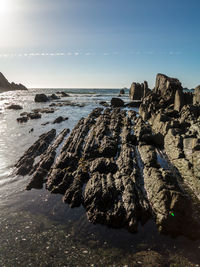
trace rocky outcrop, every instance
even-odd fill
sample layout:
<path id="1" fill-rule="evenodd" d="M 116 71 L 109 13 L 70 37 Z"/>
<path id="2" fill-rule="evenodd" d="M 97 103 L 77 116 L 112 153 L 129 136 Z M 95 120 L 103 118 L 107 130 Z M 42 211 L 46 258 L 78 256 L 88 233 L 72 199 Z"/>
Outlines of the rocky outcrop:
<path id="1" fill-rule="evenodd" d="M 196 196 L 200 199 L 200 183 L 197 165 L 199 158 L 197 155 L 199 152 L 200 124 L 199 120 L 200 114 L 200 107 L 196 102 L 194 106 L 191 103 L 191 93 L 183 93 L 180 82 L 176 79 L 159 74 L 157 76 L 156 85 L 154 91 L 146 97 L 144 98 L 139 110 L 140 115 L 144 120 L 149 122 L 154 133 L 160 136 L 161 145 L 163 146 L 168 157 L 175 168 L 184 181 L 192 190 Z M 171 103 L 174 97 L 174 104 Z"/>
<path id="2" fill-rule="evenodd" d="M 138 116 L 134 110 L 126 111 L 119 108 L 111 108 L 93 110 L 86 118 L 81 118 L 70 134 L 64 141 L 59 153 L 55 159 L 55 150 L 63 140 L 65 132 L 60 134 L 52 145 L 48 145 L 55 137 L 55 132 L 49 132 L 43 136 L 26 152 L 17 165 L 19 173 L 26 173 L 33 174 L 27 189 L 41 188 L 45 181 L 47 189 L 54 193 L 63 194 L 63 200 L 72 207 L 77 207 L 81 205 L 85 208 L 88 219 L 93 223 L 98 223 L 117 228 L 126 228 L 132 232 L 137 232 L 139 223 L 143 224 L 149 219 L 153 218 L 161 232 L 175 236 L 182 235 L 195 239 L 200 237 L 200 214 L 193 202 L 193 198 L 185 185 L 186 165 L 185 170 L 181 173 L 181 166 L 178 170 L 178 163 L 183 167 L 182 160 L 187 161 L 189 167 L 192 163 L 194 172 L 199 170 L 199 153 L 190 155 L 190 148 L 198 152 L 199 144 L 195 135 L 196 123 L 193 130 L 190 126 L 190 140 L 186 140 L 185 129 L 189 128 L 179 120 L 178 113 L 173 110 L 166 110 L 164 115 L 155 112 L 157 118 L 156 120 L 168 125 L 163 132 L 164 136 L 163 143 L 165 150 L 161 150 L 157 141 L 158 137 L 152 125 Z M 180 112 L 185 116 L 188 111 L 194 119 L 195 113 L 183 108 Z M 44 142 L 49 135 L 50 139 L 42 149 L 38 149 L 39 144 Z M 39 163 L 33 166 L 33 158 L 41 156 Z M 27 165 L 27 159 L 32 161 Z"/>
<path id="3" fill-rule="evenodd" d="M 135 101 L 136 100 L 142 100 L 142 98 L 148 95 L 151 91 L 148 87 L 148 82 L 146 81 L 143 82 L 145 83 L 137 83 L 133 82 L 130 89 L 129 93 L 130 99 Z"/>
<path id="4" fill-rule="evenodd" d="M 200 105 L 200 86 L 198 86 L 195 88 L 193 100 L 193 104 L 196 105 L 194 104 Z"/>
<path id="5" fill-rule="evenodd" d="M 27 89 L 24 85 L 20 84 L 10 83 L 8 81 L 2 73 L 0 71 L 0 92 L 6 91 L 17 90 L 27 90 Z"/>
<path id="6" fill-rule="evenodd" d="M 154 93 L 155 93 L 161 97 L 167 104 L 171 104 L 174 103 L 174 100 L 177 89 L 178 90 L 182 91 L 183 89 L 179 80 L 175 78 L 171 78 L 163 74 L 157 74 L 155 87 L 154 89 Z"/>
<path id="7" fill-rule="evenodd" d="M 35 97 L 35 102 L 48 102 L 49 100 L 50 99 L 46 96 L 48 95 L 42 94 L 36 94 Z"/>

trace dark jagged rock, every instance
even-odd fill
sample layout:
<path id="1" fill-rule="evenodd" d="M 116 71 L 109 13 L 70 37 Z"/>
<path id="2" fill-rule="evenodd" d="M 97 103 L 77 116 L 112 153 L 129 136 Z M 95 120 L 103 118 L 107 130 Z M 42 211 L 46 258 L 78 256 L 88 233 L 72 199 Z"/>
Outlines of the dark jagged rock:
<path id="1" fill-rule="evenodd" d="M 69 132 L 69 129 L 64 129 L 56 138 L 52 145 L 50 145 L 46 151 L 42 156 L 40 160 L 34 167 L 30 174 L 34 175 L 33 176 L 30 182 L 27 186 L 27 190 L 29 190 L 33 188 L 37 189 L 41 189 L 45 180 L 45 177 L 49 171 L 54 161 L 56 154 L 56 150 L 60 144 L 61 144 L 65 137 Z"/>
<path id="2" fill-rule="evenodd" d="M 42 134 L 39 138 L 24 154 L 19 160 L 15 166 L 17 168 L 17 172 L 15 172 L 19 175 L 23 175 L 24 176 L 31 172 L 34 163 L 34 159 L 38 156 L 45 152 L 48 148 L 50 143 L 52 142 L 55 137 L 56 133 L 56 131 L 57 130 L 53 129 L 52 130 L 46 133 Z"/>
<path id="3" fill-rule="evenodd" d="M 111 101 L 111 106 L 116 107 L 123 107 L 124 105 L 124 101 L 122 99 L 118 98 L 112 98 Z"/>
<path id="4" fill-rule="evenodd" d="M 23 107 L 19 105 L 15 104 L 12 104 L 8 106 L 7 109 L 19 110 L 23 109 Z"/>
<path id="5" fill-rule="evenodd" d="M 68 117 L 65 118 L 61 116 L 57 117 L 53 122 L 53 124 L 60 123 L 66 120 L 68 120 Z"/>
<path id="6" fill-rule="evenodd" d="M 46 96 L 48 95 L 42 94 L 36 94 L 35 97 L 35 102 L 48 102 L 49 100 L 50 99 Z"/>
<path id="7" fill-rule="evenodd" d="M 0 71 L 0 92 L 15 90 L 27 90 L 27 89 L 24 85 L 20 84 L 10 83 L 8 81 L 2 73 Z"/>

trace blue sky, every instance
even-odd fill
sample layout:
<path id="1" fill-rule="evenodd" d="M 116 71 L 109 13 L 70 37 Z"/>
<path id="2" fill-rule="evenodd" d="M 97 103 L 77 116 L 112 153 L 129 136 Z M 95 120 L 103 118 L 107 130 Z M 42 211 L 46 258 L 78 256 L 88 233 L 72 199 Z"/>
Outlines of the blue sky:
<path id="1" fill-rule="evenodd" d="M 4 73 L 9 80 L 23 83 L 29 87 L 37 87 L 114 88 L 129 87 L 133 81 L 141 82 L 146 79 L 149 83 L 150 87 L 154 86 L 156 73 L 160 72 L 180 79 L 183 85 L 191 88 L 200 84 L 200 23 L 199 16 L 200 4 L 199 0 L 116 0 L 0 0 L 0 71 Z"/>

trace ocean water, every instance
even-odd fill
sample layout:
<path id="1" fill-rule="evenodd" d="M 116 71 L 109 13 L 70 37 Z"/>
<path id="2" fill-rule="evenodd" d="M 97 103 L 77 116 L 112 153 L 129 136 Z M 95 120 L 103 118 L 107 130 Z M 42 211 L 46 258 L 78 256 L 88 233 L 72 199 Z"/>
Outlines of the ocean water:
<path id="1" fill-rule="evenodd" d="M 103 101 L 110 103 L 111 98 L 119 95 L 119 89 L 32 89 L 27 91 L 8 92 L 0 94 L 0 233 L 0 266 L 101 266 L 170 266 L 170 264 L 180 264 L 172 266 L 200 266 L 200 242 L 181 237 L 174 239 L 159 234 L 153 221 L 149 221 L 143 226 L 139 226 L 138 234 L 132 234 L 124 229 L 118 230 L 99 225 L 92 225 L 87 219 L 83 207 L 72 209 L 66 204 L 62 204 L 62 196 L 50 194 L 46 189 L 26 191 L 25 188 L 31 177 L 16 176 L 14 165 L 23 154 L 38 138 L 41 134 L 53 128 L 59 133 L 64 128 L 72 129 L 80 118 L 87 116 L 95 107 L 101 107 L 98 102 Z M 25 124 L 17 123 L 16 118 L 23 112 L 38 108 L 48 107 L 50 103 L 34 103 L 34 97 L 36 93 L 52 94 L 58 91 L 64 91 L 70 94 L 70 97 L 62 98 L 62 100 L 68 100 L 78 104 L 84 104 L 84 107 L 72 106 L 57 107 L 54 114 L 42 114 L 42 118 L 38 120 L 30 120 Z M 59 124 L 50 123 L 58 116 L 69 117 L 69 120 Z M 23 105 L 23 110 L 7 110 L 7 106 L 13 103 Z M 127 90 L 122 98 L 125 102 L 129 102 Z M 40 125 L 46 122 L 51 122 L 45 126 Z M 29 133 L 33 127 L 34 131 Z"/>

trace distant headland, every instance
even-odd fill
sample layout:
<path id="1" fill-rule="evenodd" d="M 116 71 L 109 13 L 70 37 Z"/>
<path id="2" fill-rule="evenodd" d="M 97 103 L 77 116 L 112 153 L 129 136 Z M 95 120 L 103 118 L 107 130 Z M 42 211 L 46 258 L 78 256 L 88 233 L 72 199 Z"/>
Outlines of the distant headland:
<path id="1" fill-rule="evenodd" d="M 21 84 L 17 84 L 13 82 L 9 83 L 9 82 L 1 72 L 0 73 L 0 93 L 7 91 L 20 90 L 27 90 L 27 88 L 23 85 L 20 83 Z"/>

